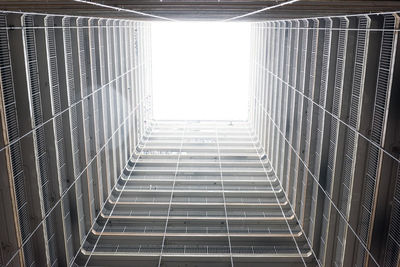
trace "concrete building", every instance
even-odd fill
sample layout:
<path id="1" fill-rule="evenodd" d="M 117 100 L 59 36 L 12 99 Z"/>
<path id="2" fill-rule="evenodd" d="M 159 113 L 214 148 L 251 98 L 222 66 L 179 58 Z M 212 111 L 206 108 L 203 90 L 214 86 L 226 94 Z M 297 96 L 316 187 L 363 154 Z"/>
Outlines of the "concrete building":
<path id="1" fill-rule="evenodd" d="M 400 266 L 400 100 L 399 1 L 260 1 L 256 0 L 210 1 L 139 1 L 133 0 L 107 1 L 23 1 L 7 0 L 0 3 L 0 266 L 380 266 Z M 251 86 L 248 121 L 154 121 L 152 110 L 151 20 L 251 20 Z"/>

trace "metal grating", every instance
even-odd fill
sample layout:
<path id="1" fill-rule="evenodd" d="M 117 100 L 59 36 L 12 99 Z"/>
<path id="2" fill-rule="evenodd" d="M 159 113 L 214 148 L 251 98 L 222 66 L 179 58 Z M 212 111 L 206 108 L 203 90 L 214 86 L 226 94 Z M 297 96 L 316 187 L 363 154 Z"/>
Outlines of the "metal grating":
<path id="1" fill-rule="evenodd" d="M 368 16 L 358 18 L 358 24 L 357 39 L 354 66 L 352 88 L 350 100 L 349 124 L 357 130 L 359 127 L 361 114 L 360 113 L 363 91 L 365 75 L 365 69 L 367 58 L 367 49 L 369 34 L 367 30 L 370 26 L 371 20 Z M 351 189 L 353 183 L 352 178 L 354 174 L 355 158 L 358 136 L 352 131 L 347 131 L 345 139 L 345 143 L 342 176 L 340 183 L 339 210 L 347 219 L 349 215 L 349 210 L 348 205 Z M 337 242 L 337 247 L 334 261 L 337 267 L 343 264 L 344 248 L 344 236 L 347 230 L 346 227 L 346 223 L 339 219 L 338 225 L 339 229 L 336 236 Z"/>
<path id="2" fill-rule="evenodd" d="M 231 266 L 242 256 L 267 259 L 285 256 L 284 260 L 291 258 L 297 265 L 356 266 L 385 264 L 394 267 L 398 262 L 398 236 L 397 232 L 398 188 L 388 188 L 388 204 L 394 190 L 391 219 L 384 254 L 372 244 L 378 207 L 384 203 L 377 189 L 388 180 L 394 183 L 400 177 L 388 177 L 382 168 L 399 163 L 396 152 L 389 151 L 387 127 L 393 125 L 393 118 L 389 113 L 395 101 L 391 93 L 397 43 L 398 15 L 377 15 L 274 21 L 253 24 L 253 87 L 249 123 L 237 125 L 217 125 L 165 124 L 151 120 L 151 72 L 150 29 L 147 23 L 93 18 L 23 15 L 16 13 L 9 16 L 23 22 L 23 27 L 7 26 L 8 14 L 0 17 L 0 70 L 2 94 L 5 110 L 8 141 L 1 150 L 9 151 L 17 210 L 20 223 L 22 245 L 5 265 L 10 264 L 22 250 L 26 265 L 90 265 L 106 264 L 101 259 L 119 259 L 126 257 L 155 257 L 155 265 L 163 265 L 171 255 L 178 254 L 183 257 L 219 257 Z M 25 97 L 31 101 L 31 118 L 17 117 L 14 84 L 9 50 L 25 55 L 26 80 L 29 88 Z M 368 56 L 374 56 L 374 44 L 382 41 L 378 63 L 376 94 L 373 110 L 364 105 L 371 94 L 366 69 L 374 76 Z M 38 51 L 42 30 L 45 34 L 48 77 L 41 72 L 42 50 Z M 35 155 L 34 169 L 39 181 L 24 177 L 23 166 L 30 163 L 25 158 Z M 25 47 L 14 46 L 7 34 L 18 30 Z M 49 155 L 56 155 L 58 179 L 49 174 Z M 368 144 L 366 173 L 362 170 L 362 146 Z M 41 199 L 44 213 L 32 210 L 32 199 Z M 181 220 L 192 220 L 209 220 L 208 225 L 180 224 Z M 203 242 L 193 242 L 178 235 L 197 236 L 207 236 Z M 373 40 L 369 38 L 369 32 L 380 32 L 383 40 Z M 139 233 L 149 237 L 130 242 L 131 235 Z M 38 251 L 35 246 L 47 241 L 48 251 Z M 358 20 L 358 29 L 348 29 L 348 23 Z M 369 28 L 371 20 L 379 27 L 383 17 L 384 28 Z M 355 55 L 347 46 L 353 42 L 350 38 L 355 38 Z M 55 196 L 52 191 L 59 184 L 61 196 Z M 328 166 L 326 174 L 322 160 L 325 152 Z M 361 190 L 362 202 L 358 208 L 356 198 Z M 330 56 L 329 49 L 337 49 L 337 57 Z M 33 24 L 44 19 L 45 28 Z M 269 220 L 281 220 L 276 224 L 262 224 Z M 33 149 L 26 145 L 33 136 Z M 332 21 L 339 21 L 339 28 L 331 25 Z M 55 26 L 55 21 L 62 21 L 62 27 Z M 237 241 L 246 236 L 253 240 Z M 203 161 L 207 155 L 212 155 L 209 161 Z M 260 222 L 253 226 L 248 220 Z M 24 130 L 20 138 L 19 125 Z M 336 151 L 341 144 L 343 152 Z"/>
<path id="3" fill-rule="evenodd" d="M 72 265 L 79 252 L 77 248 L 87 238 L 88 228 L 92 223 L 88 217 L 88 205 L 93 212 L 105 203 L 98 196 L 108 196 L 107 190 L 94 176 L 104 171 L 99 164 L 104 160 L 103 155 L 111 156 L 110 164 L 118 174 L 125 158 L 112 158 L 118 154 L 117 148 L 128 146 L 127 140 L 131 140 L 133 136 L 126 125 L 133 125 L 135 111 L 141 109 L 144 116 L 148 110 L 141 107 L 147 100 L 138 98 L 134 106 L 131 102 L 135 99 L 127 97 L 128 86 L 138 95 L 146 98 L 148 93 L 140 92 L 149 89 L 126 84 L 134 68 L 128 68 L 128 50 L 122 46 L 118 55 L 127 59 L 119 62 L 119 77 L 114 76 L 112 80 L 107 77 L 117 65 L 109 65 L 107 53 L 114 52 L 108 48 L 118 47 L 121 41 L 127 40 L 127 35 L 136 24 L 132 24 L 128 28 L 128 22 L 113 21 L 113 29 L 123 35 L 122 39 L 113 38 L 111 42 L 104 34 L 109 30 L 104 19 L 102 28 L 98 19 L 55 16 L 39 16 L 31 14 L 0 14 L 1 29 L 0 54 L 0 68 L 2 92 L 1 98 L 4 104 L 8 139 L 1 151 L 6 149 L 11 152 L 6 154 L 10 161 L 15 190 L 16 210 L 20 229 L 15 240 L 21 240 L 22 244 L 16 251 L 10 251 L 11 259 L 5 259 L 5 265 L 14 264 L 18 258 L 25 261 L 27 266 L 43 265 L 56 266 Z M 122 98 L 127 98 L 117 121 L 111 119 L 113 114 L 107 114 L 110 109 L 108 99 L 110 85 L 119 90 Z M 21 85 L 21 80 L 28 84 L 28 91 L 20 90 L 18 94 L 24 94 L 30 105 L 26 108 L 31 114 L 17 118 L 17 105 L 14 94 L 14 84 Z M 18 63 L 26 69 L 26 73 L 17 73 L 18 81 L 13 81 L 10 57 L 10 50 L 14 55 L 25 54 Z M 97 134 L 87 147 L 81 137 L 84 130 L 93 131 Z M 31 161 L 23 162 L 25 158 L 34 156 L 28 178 L 24 176 L 24 163 L 29 165 Z M 14 21 L 23 25 L 16 27 L 6 25 L 8 16 Z M 102 110 L 101 105 L 106 105 L 104 116 L 92 115 Z M 18 124 L 22 120 L 24 135 L 20 137 Z M 47 243 L 46 249 L 38 251 L 37 246 Z M 102 60 L 107 67 L 100 69 L 98 60 Z M 124 155 L 130 155 L 134 150 L 125 148 Z M 24 41 L 16 45 L 12 42 L 19 37 Z M 139 54 L 143 53 L 149 44 L 145 44 Z M 137 75 L 147 75 L 147 68 Z M 87 187 L 83 182 L 82 177 L 88 178 Z M 14 32 L 11 40 L 8 36 L 9 30 Z M 39 45 L 45 45 L 41 51 L 37 50 Z M 49 169 L 50 162 L 57 165 Z M 93 123 L 94 118 L 103 122 Z M 49 155 L 56 156 L 49 161 Z M 84 162 L 82 155 L 88 155 Z M 83 78 L 77 73 L 84 72 Z M 89 28 L 84 24 L 89 20 Z M 115 102 L 117 111 L 119 103 Z M 42 207 L 35 210 L 31 207 Z M 114 128 L 109 126 L 115 122 Z M 138 141 L 143 137 L 139 134 Z"/>
<path id="4" fill-rule="evenodd" d="M 17 115 L 16 106 L 15 95 L 13 85 L 12 69 L 9 50 L 8 35 L 8 31 L 4 29 L 7 25 L 6 15 L 0 15 L 0 71 L 3 105 L 4 105 L 5 115 L 7 127 L 7 136 L 8 138 L 7 142 L 12 142 L 19 137 L 19 131 Z"/>
<path id="5" fill-rule="evenodd" d="M 400 212 L 400 188 L 399 184 L 400 178 L 400 165 L 398 165 L 397 177 L 394 194 L 392 211 L 390 223 L 388 236 L 388 240 L 385 251 L 384 265 L 389 267 L 393 267 L 398 265 L 399 260 L 399 255 L 400 247 L 398 241 L 400 238 L 399 224 Z"/>
<path id="6" fill-rule="evenodd" d="M 395 43 L 395 35 L 393 31 L 383 31 L 382 38 L 380 56 L 375 99 L 374 106 L 374 111 L 372 116 L 371 131 L 371 141 L 377 144 L 381 145 L 383 140 L 383 133 L 386 121 L 387 103 L 387 96 L 390 95 L 390 78 L 392 59 L 393 47 Z M 359 234 L 362 241 L 367 243 L 369 238 L 369 230 L 372 218 L 371 214 L 373 209 L 375 194 L 376 181 L 379 175 L 379 166 L 382 159 L 379 149 L 374 146 L 370 146 L 368 151 L 365 183 L 363 191 L 363 195 L 361 215 L 359 227 Z M 383 29 L 394 29 L 395 25 L 396 17 L 392 15 L 385 15 Z M 364 264 L 366 252 L 364 248 L 360 247 L 357 253 L 357 257 L 356 266 L 363 266 Z"/>
<path id="7" fill-rule="evenodd" d="M 390 166 L 398 164 L 397 154 L 389 148 L 398 138 L 394 136 L 393 127 L 397 127 L 397 121 L 389 112 L 396 101 L 390 93 L 391 87 L 397 88 L 397 80 L 392 76 L 397 67 L 396 49 L 398 14 L 380 14 L 298 20 L 285 20 L 256 23 L 252 33 L 254 45 L 252 77 L 255 81 L 252 85 L 251 123 L 261 145 L 265 147 L 273 168 L 278 170 L 278 176 L 285 174 L 283 184 L 290 183 L 284 189 L 305 232 L 308 243 L 319 257 L 317 264 L 321 266 L 364 266 L 367 259 L 369 265 L 379 266 L 383 261 L 383 248 L 374 242 L 386 242 L 387 251 L 393 256 L 396 250 L 393 241 L 380 236 L 380 241 L 370 240 L 379 235 L 380 224 L 387 221 L 381 217 L 390 210 L 391 189 L 389 183 L 393 184 L 396 178 L 390 176 Z M 280 71 L 280 66 L 286 62 L 288 55 L 278 52 L 285 40 L 280 34 L 288 33 L 290 29 L 294 33 L 298 30 L 301 42 L 292 45 L 298 60 L 292 67 L 292 74 Z M 282 105 L 287 106 L 285 95 L 292 100 L 291 108 L 295 113 L 293 119 L 291 113 L 282 111 Z M 370 104 L 373 84 L 377 78 L 375 102 Z M 289 128 L 282 125 L 285 120 L 292 120 Z M 258 80 L 268 82 L 266 87 L 259 86 Z M 335 52 L 329 62 L 328 48 Z M 267 128 L 267 136 L 263 136 L 262 126 Z M 262 46 L 265 38 L 268 44 L 267 49 Z M 364 155 L 369 157 L 364 168 Z M 281 172 L 283 163 L 288 170 Z M 382 44 L 380 45 L 378 35 L 382 35 Z M 368 39 L 372 31 L 375 39 Z M 296 84 L 290 76 L 296 75 Z M 264 96 L 267 96 L 267 103 L 263 103 Z M 382 207 L 388 207 L 388 211 L 382 211 Z M 260 34 L 266 28 L 267 34 Z M 363 151 L 367 144 L 368 152 Z M 362 201 L 358 206 L 360 194 Z M 374 28 L 370 28 L 372 20 Z"/>
<path id="8" fill-rule="evenodd" d="M 274 188 L 248 184 L 251 177 L 252 168 L 238 180 L 232 180 L 236 175 L 225 172 L 228 168 L 239 169 L 233 165 L 229 167 L 223 159 L 223 151 L 227 149 L 220 145 L 220 136 L 229 137 L 229 133 L 221 133 L 225 127 L 234 128 L 241 126 L 231 126 L 227 123 L 215 123 L 215 142 L 206 143 L 210 147 L 214 147 L 213 152 L 206 156 L 213 160 L 202 163 L 195 159 L 186 158 L 182 150 L 189 141 L 192 146 L 191 129 L 197 123 L 188 123 L 182 128 L 176 128 L 175 147 L 179 154 L 160 153 L 165 161 L 167 159 L 171 162 L 172 172 L 161 172 L 156 176 L 147 173 L 140 179 L 134 172 L 144 159 L 153 165 L 150 169 L 156 168 L 158 163 L 146 151 L 151 150 L 157 139 L 155 132 L 160 128 L 162 132 L 172 126 L 153 123 L 152 132 L 147 134 L 140 153 L 137 157 L 131 159 L 126 168 L 124 176 L 112 194 L 112 202 L 102 210 L 106 218 L 99 218 L 94 228 L 97 234 L 92 237 L 94 241 L 85 243 L 84 249 L 91 254 L 80 264 L 97 265 L 102 254 L 112 252 L 115 259 L 124 253 L 131 257 L 142 256 L 154 252 L 159 258 L 157 265 L 162 266 L 169 256 L 175 254 L 186 256 L 197 254 L 204 258 L 219 254 L 233 266 L 236 258 L 272 254 L 282 258 L 286 255 L 296 258 L 297 263 L 302 264 L 302 257 L 309 261 L 306 255 L 308 247 L 302 240 L 294 240 L 292 231 L 297 233 L 299 230 L 297 222 L 288 222 L 288 225 L 270 225 L 257 220 L 270 220 L 270 218 L 279 218 L 284 221 L 291 215 L 289 206 L 279 207 L 279 203 L 285 198 L 280 192 L 278 183 Z M 230 236 L 250 234 L 256 235 L 263 234 L 285 235 L 289 240 L 283 244 L 270 244 L 267 239 L 258 244 L 251 241 L 235 242 Z M 202 164 L 206 168 L 213 168 L 212 174 L 204 177 L 194 174 L 188 176 L 185 166 L 189 162 L 194 165 Z M 259 175 L 259 181 L 267 184 L 265 173 L 269 167 L 264 167 L 254 143 L 249 142 L 250 150 L 257 155 L 250 160 L 263 171 L 264 175 Z M 265 200 L 259 197 L 254 200 L 250 199 L 251 195 L 267 188 L 276 191 L 276 195 L 271 193 Z M 124 235 L 129 238 L 138 234 L 143 234 L 153 238 L 132 239 L 127 246 L 119 239 Z M 185 237 L 195 234 L 210 235 L 207 241 L 197 242 Z M 247 210 L 238 203 L 253 203 L 252 210 Z M 264 211 L 259 205 L 264 202 L 274 206 L 273 210 L 266 207 Z M 215 162 L 220 167 L 215 169 L 208 164 Z M 170 151 L 171 147 L 167 146 L 159 150 Z M 203 146 L 193 146 L 193 150 L 200 150 Z M 221 238 L 212 236 L 220 233 L 223 241 L 217 241 Z M 248 196 L 233 197 L 247 192 Z M 252 136 L 246 134 L 246 140 L 252 140 Z M 238 163 L 243 159 L 237 158 L 234 162 Z M 205 181 L 210 181 L 209 185 L 202 185 Z M 241 151 L 237 149 L 236 154 L 240 155 Z M 240 146 L 239 142 L 231 146 Z M 216 196 L 209 196 L 212 191 Z M 140 207 L 146 202 L 147 207 Z M 287 227 L 294 227 L 290 231 Z M 152 241 L 155 235 L 157 240 Z"/>

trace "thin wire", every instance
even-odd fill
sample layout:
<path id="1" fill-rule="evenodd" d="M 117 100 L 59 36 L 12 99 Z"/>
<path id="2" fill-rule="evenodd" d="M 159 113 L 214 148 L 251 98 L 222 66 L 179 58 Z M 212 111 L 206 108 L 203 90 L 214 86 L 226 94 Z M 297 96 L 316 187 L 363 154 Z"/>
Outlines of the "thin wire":
<path id="1" fill-rule="evenodd" d="M 125 25 L 126 26 L 102 25 L 98 26 L 94 25 L 86 26 L 8 26 L 0 27 L 0 29 L 5 30 L 13 30 L 36 29 L 40 30 L 41 29 L 89 29 L 98 28 L 96 29 L 109 28 L 117 29 L 126 28 L 130 28 L 133 26 Z M 141 28 L 145 28 L 145 26 L 135 26 L 135 29 Z M 130 23 L 129 21 L 123 20 L 119 20 L 123 22 Z M 76 17 L 77 19 L 83 17 Z M 108 19 L 104 19 L 104 20 L 108 20 Z M 110 20 L 114 20 L 112 19 L 110 19 Z"/>
<path id="2" fill-rule="evenodd" d="M 284 6 L 290 4 L 300 1 L 301 0 L 291 0 L 289 1 L 283 2 L 276 5 L 266 7 L 258 10 L 241 15 L 226 19 L 225 19 L 221 21 L 225 22 L 231 21 L 246 17 L 251 16 L 258 13 L 276 8 Z"/>
<path id="3" fill-rule="evenodd" d="M 366 16 L 389 15 L 399 13 L 400 11 L 387 11 L 383 12 L 373 12 L 357 14 L 351 14 L 331 15 L 315 17 L 301 17 L 291 19 L 273 20 L 266 20 L 255 22 L 258 23 L 272 22 L 289 21 L 297 20 L 318 19 L 330 18 L 351 17 Z M 32 12 L 16 11 L 8 10 L 0 10 L 0 13 L 18 14 L 41 15 L 45 16 L 50 15 L 48 16 L 65 17 L 80 17 L 87 18 L 108 19 L 103 17 L 77 16 L 65 14 L 56 14 L 50 13 Z M 126 19 L 122 21 L 137 21 L 139 20 Z M 174 19 L 164 18 L 171 21 L 179 21 Z M 92 2 L 87 2 L 87 4 L 99 4 Z M 234 20 L 234 18 L 223 20 L 224 21 Z M 109 18 L 109 19 L 122 20 L 115 18 Z M 106 7 L 113 8 L 117 7 L 108 6 Z M 127 9 L 122 9 L 122 11 L 127 11 Z M 147 14 L 147 15 L 156 16 L 156 15 Z M 159 17 L 162 18 L 164 17 Z"/>
<path id="4" fill-rule="evenodd" d="M 223 176 L 221 160 L 219 143 L 218 130 L 217 124 L 215 124 L 215 130 L 216 140 L 217 146 L 218 158 L 220 173 L 221 185 L 223 200 L 223 204 L 224 208 L 226 225 L 228 240 L 229 250 L 231 265 L 231 267 L 235 266 L 234 265 L 232 253 L 232 249 L 231 240 L 230 236 L 229 223 L 226 205 L 225 191 L 224 187 Z"/>
<path id="5" fill-rule="evenodd" d="M 72 183 L 68 187 L 61 195 L 59 199 L 55 202 L 53 207 L 50 208 L 48 212 L 38 224 L 34 230 L 26 237 L 26 239 L 21 245 L 15 252 L 8 262 L 7 262 L 5 266 L 8 266 L 18 254 L 20 251 L 32 237 L 39 228 L 43 223 L 50 215 L 58 205 L 69 192 L 69 191 L 80 179 L 84 173 L 92 163 L 98 156 L 106 147 L 111 140 L 112 140 L 114 136 L 131 116 L 133 115 L 137 108 L 141 105 L 144 100 L 143 98 L 140 103 L 139 103 L 119 126 L 112 134 L 109 138 L 94 156 L 88 163 L 86 167 L 76 176 Z M 104 204 L 102 208 L 103 208 L 105 204 Z"/>
<path id="6" fill-rule="evenodd" d="M 174 191 L 176 183 L 176 178 L 178 173 L 180 160 L 181 155 L 184 141 L 187 124 L 185 124 L 182 132 L 181 139 L 180 147 L 176 165 L 173 183 L 170 198 L 167 215 L 165 225 L 164 233 L 161 245 L 160 255 L 159 259 L 158 266 L 159 267 L 161 266 L 162 256 L 164 249 L 166 236 L 168 228 L 168 224 L 174 195 Z"/>
<path id="7" fill-rule="evenodd" d="M 108 19 L 113 20 L 125 21 L 129 22 L 133 21 L 136 22 L 140 22 L 139 20 L 127 19 L 111 18 L 113 17 L 107 18 L 109 17 L 103 17 L 87 16 L 83 16 L 79 15 L 79 16 L 74 15 L 62 14 L 47 13 L 35 12 L 15 11 L 9 10 L 0 10 L 0 13 L 11 14 L 31 15 L 46 16 L 62 17 L 77 18 L 100 19 L 99 20 L 103 19 L 106 20 Z"/>
<path id="8" fill-rule="evenodd" d="M 387 15 L 391 15 L 397 13 L 399 13 L 400 11 L 385 11 L 383 12 L 373 12 L 357 14 L 351 14 L 331 15 L 314 17 L 301 17 L 289 19 L 271 20 L 266 20 L 257 22 L 257 23 L 270 22 L 283 22 L 297 20 L 319 19 L 332 18 L 351 17 L 368 16 Z"/>
<path id="9" fill-rule="evenodd" d="M 258 62 L 257 65 L 258 65 L 266 71 L 280 80 L 293 90 L 305 98 L 309 101 L 310 101 L 315 105 L 326 112 L 328 114 L 339 122 L 346 126 L 348 129 L 352 130 L 355 134 L 360 136 L 364 139 L 369 143 L 374 146 L 392 159 L 396 162 L 400 164 L 400 160 L 398 159 L 372 140 L 369 139 L 364 135 L 358 131 L 353 127 L 345 122 L 341 119 L 329 111 L 309 97 L 307 96 L 298 89 L 294 87 L 272 72 L 263 66 L 261 66 Z"/>
<path id="10" fill-rule="evenodd" d="M 139 15 L 146 16 L 159 19 L 170 21 L 177 21 L 177 20 L 161 16 L 150 14 L 134 10 L 130 9 L 121 8 L 113 6 L 103 4 L 92 1 L 82 0 L 72 0 L 75 2 L 83 3 L 100 7 L 116 10 L 116 11 L 132 13 Z"/>
<path id="11" fill-rule="evenodd" d="M 272 183 L 270 179 L 266 179 L 270 184 L 271 188 L 273 192 L 279 207 L 282 215 L 284 219 L 295 245 L 300 257 L 301 257 L 303 264 L 307 267 L 307 265 L 305 261 L 302 253 L 295 238 L 292 230 L 285 214 L 282 207 L 279 203 L 278 197 L 277 194 L 273 188 L 273 187 Z M 253 141 L 253 147 L 257 154 L 259 160 L 267 177 L 269 176 L 269 175 L 266 169 L 259 153 L 255 145 L 254 140 L 251 135 L 249 130 L 247 128 L 248 135 Z M 279 179 L 275 179 L 277 180 L 282 191 L 285 197 L 286 201 L 290 207 L 293 214 L 298 222 L 300 222 L 299 221 L 293 209 L 291 204 L 288 200 L 288 198 L 284 189 L 283 188 Z M 306 235 L 301 225 L 299 224 L 298 224 L 304 237 L 305 237 L 312 253 L 316 259 L 318 259 L 317 258 L 313 249 Z M 273 172 L 275 177 L 277 178 L 276 172 L 275 171 L 271 163 L 270 162 L 271 169 Z M 319 266 L 321 266 L 318 261 L 317 262 Z"/>
<path id="12" fill-rule="evenodd" d="M 121 190 L 119 192 L 117 199 L 113 204 L 110 214 L 107 218 L 102 229 L 102 230 L 98 236 L 94 245 L 86 261 L 84 266 L 86 267 L 88 264 L 94 251 L 95 251 L 103 233 L 110 219 L 113 215 L 114 210 L 121 196 L 125 189 L 126 185 L 129 180 L 127 179 L 124 183 Z M 152 127 L 149 134 L 147 135 L 147 139 L 145 140 L 144 145 L 136 159 L 132 168 L 129 172 L 128 176 L 130 177 L 132 174 L 138 161 L 141 157 L 151 135 L 153 127 Z M 92 231 L 94 227 L 97 224 L 93 223 L 90 229 L 84 239 L 81 243 L 81 245 L 74 257 L 73 261 L 71 261 L 70 266 L 72 266 L 84 245 L 86 241 L 87 238 Z M 123 171 L 122 171 L 119 177 L 117 182 L 115 184 L 107 199 L 104 203 L 102 209 L 103 210 L 106 204 L 111 197 L 114 190 L 118 184 L 122 177 L 123 173 Z M 130 160 L 128 160 L 124 168 L 125 169 L 126 169 L 131 159 L 134 157 L 134 153 L 130 159 Z M 99 213 L 94 220 L 97 221 L 100 215 L 104 213 L 100 212 Z M 140 143 L 139 142 L 138 147 L 140 147 Z"/>
<path id="13" fill-rule="evenodd" d="M 285 30 L 323 30 L 346 31 L 359 31 L 378 32 L 399 32 L 400 30 L 400 29 L 370 29 L 372 28 L 367 29 L 363 29 L 353 28 L 355 29 L 349 28 L 327 28 L 321 27 L 317 28 L 311 27 L 310 28 L 304 27 L 268 27 L 258 26 L 258 28 L 266 29 Z"/>
<path id="14" fill-rule="evenodd" d="M 278 131 L 288 144 L 297 157 L 302 163 L 305 168 L 306 168 L 308 172 L 320 188 L 322 192 L 324 192 L 326 198 L 330 201 L 332 206 L 336 209 L 340 217 L 344 220 L 348 227 L 353 233 L 363 247 L 367 252 L 377 266 L 380 266 L 366 246 L 359 236 L 357 235 L 355 230 L 351 227 L 344 215 L 340 212 L 339 208 L 336 206 L 331 198 L 324 189 L 322 185 L 320 184 L 315 176 L 308 167 L 306 163 L 297 152 L 289 141 L 285 136 L 285 135 L 279 128 L 279 127 L 271 117 L 270 115 L 265 109 L 258 101 L 255 97 L 255 99 L 257 104 L 261 107 L 265 114 L 273 124 Z"/>

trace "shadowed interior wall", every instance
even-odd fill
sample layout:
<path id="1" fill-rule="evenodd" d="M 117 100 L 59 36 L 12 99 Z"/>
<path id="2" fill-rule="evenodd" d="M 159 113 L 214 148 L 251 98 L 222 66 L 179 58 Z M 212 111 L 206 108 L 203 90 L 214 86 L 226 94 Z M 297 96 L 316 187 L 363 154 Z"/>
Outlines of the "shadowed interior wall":
<path id="1" fill-rule="evenodd" d="M 150 29 L 147 23 L 122 20 L 74 17 L 0 13 L 0 92 L 1 138 L 0 142 L 1 182 L 1 227 L 0 232 L 2 244 L 0 264 L 14 266 L 66 266 L 73 262 L 75 257 L 122 171 L 145 132 L 151 115 L 150 61 Z"/>
<path id="2" fill-rule="evenodd" d="M 151 30 L 149 23 L 130 20 L 1 12 L 0 19 L 0 263 L 6 266 L 27 266 L 132 265 L 132 260 L 141 266 L 173 266 L 184 262 L 196 266 L 263 266 L 267 262 L 280 266 L 398 266 L 400 261 L 400 166 L 399 155 L 400 131 L 399 102 L 400 98 L 399 13 L 338 16 L 256 22 L 252 24 L 251 93 L 249 103 L 249 122 L 163 122 L 152 120 Z M 134 233 L 126 234 L 127 222 L 134 224 L 143 219 L 142 225 L 128 228 Z M 137 240 L 153 244 L 143 248 Z"/>
<path id="3" fill-rule="evenodd" d="M 398 109 L 399 97 L 399 45 L 398 41 L 399 17 L 397 13 L 382 15 L 368 15 L 273 21 L 253 24 L 253 53 L 252 72 L 253 92 L 251 100 L 251 120 L 260 142 L 280 182 L 313 251 L 321 266 L 397 266 L 399 262 L 399 237 L 397 227 L 399 220 L 399 176 L 400 166 L 398 146 L 400 138 Z"/>

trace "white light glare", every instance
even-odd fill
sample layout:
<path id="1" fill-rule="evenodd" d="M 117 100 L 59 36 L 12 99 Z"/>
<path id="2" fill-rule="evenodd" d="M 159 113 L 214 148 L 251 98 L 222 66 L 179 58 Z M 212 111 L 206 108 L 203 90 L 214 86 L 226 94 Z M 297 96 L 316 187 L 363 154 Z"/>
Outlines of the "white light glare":
<path id="1" fill-rule="evenodd" d="M 153 72 L 154 118 L 160 120 L 247 120 L 248 111 L 250 35 L 250 23 L 198 22 L 154 22 L 152 26 L 153 54 Z"/>

